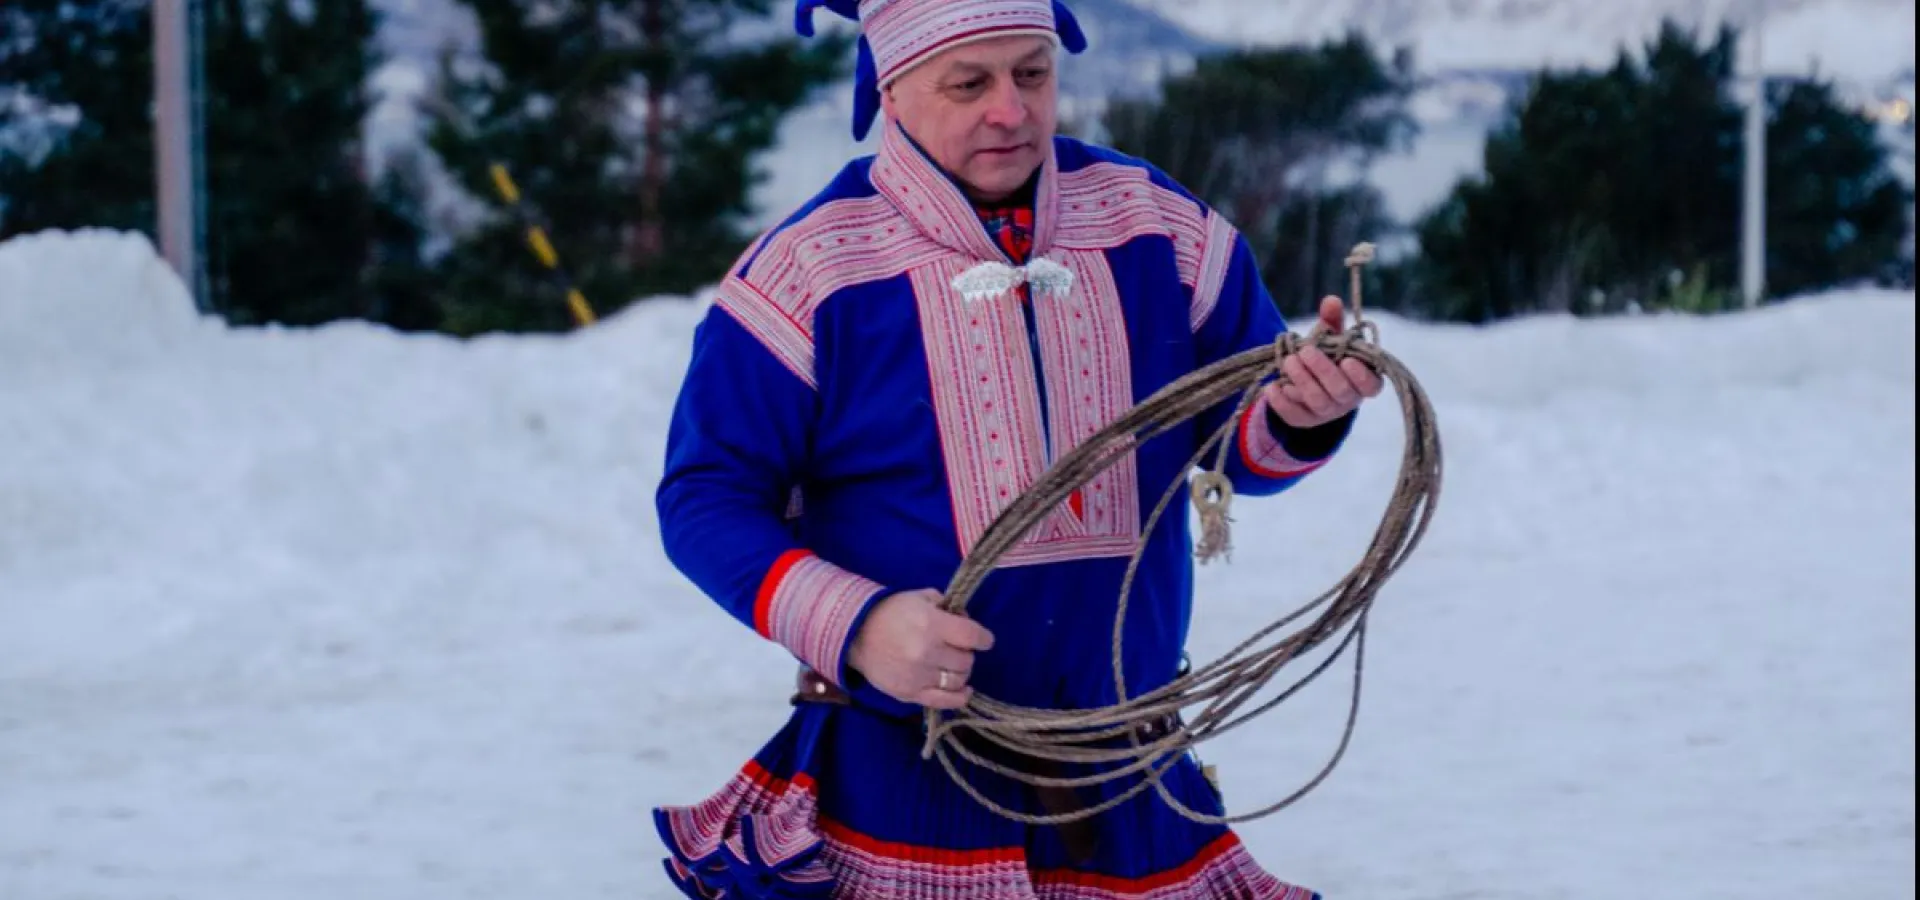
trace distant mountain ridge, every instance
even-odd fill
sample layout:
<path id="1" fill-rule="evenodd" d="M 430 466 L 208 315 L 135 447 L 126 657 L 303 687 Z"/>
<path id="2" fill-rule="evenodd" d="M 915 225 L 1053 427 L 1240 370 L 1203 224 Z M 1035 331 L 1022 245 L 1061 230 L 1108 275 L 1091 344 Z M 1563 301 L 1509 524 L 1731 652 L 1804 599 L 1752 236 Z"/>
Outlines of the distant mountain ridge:
<path id="1" fill-rule="evenodd" d="M 1168 69 L 1181 67 L 1197 55 L 1226 49 L 1226 44 L 1200 37 L 1152 9 L 1122 0 L 1074 0 L 1071 5 L 1089 38 L 1089 50 L 1073 60 L 1064 73 L 1063 88 L 1072 95 L 1088 97 L 1150 92 Z M 424 72 L 431 72 L 440 48 L 450 45 L 462 52 L 477 52 L 477 33 L 470 14 L 454 0 L 373 0 L 383 19 L 380 42 L 396 63 Z M 768 22 L 754 24 L 753 33 L 785 32 L 792 19 L 792 2 L 779 4 Z M 829 27 L 830 14 L 819 13 L 821 27 Z"/>
<path id="2" fill-rule="evenodd" d="M 1622 46 L 1638 47 L 1652 36 L 1663 16 L 1706 30 L 1724 22 L 1766 21 L 1769 72 L 1792 75 L 1818 72 L 1834 76 L 1856 94 L 1886 97 L 1912 88 L 1914 61 L 1912 0 L 1319 0 L 1068 0 L 1089 37 L 1090 49 L 1063 67 L 1063 88 L 1070 111 L 1094 112 L 1110 98 L 1150 95 L 1166 76 L 1187 69 L 1198 56 L 1244 46 L 1321 41 L 1355 28 L 1386 48 L 1409 46 L 1427 86 L 1417 112 L 1424 121 L 1487 120 L 1527 74 L 1542 67 L 1605 65 Z M 455 0 L 375 0 L 384 16 L 381 41 L 394 58 L 389 84 L 416 87 L 427 81 L 437 51 L 446 43 L 471 53 L 478 43 L 471 17 Z M 794 6 L 783 1 L 755 31 L 786 31 Z M 843 91 L 832 93 L 825 103 L 844 108 L 851 106 Z"/>
<path id="3" fill-rule="evenodd" d="M 1765 26 L 1769 70 L 1778 74 L 1803 74 L 1815 68 L 1845 79 L 1876 82 L 1912 75 L 1914 60 L 1914 0 L 1129 0 L 1208 40 L 1232 46 L 1321 40 L 1355 28 L 1381 44 L 1414 48 L 1417 65 L 1429 74 L 1472 69 L 1532 70 L 1545 66 L 1605 65 L 1621 46 L 1638 47 L 1653 35 L 1663 17 L 1703 29 L 1759 22 Z"/>
<path id="4" fill-rule="evenodd" d="M 1062 90 L 1079 97 L 1140 96 L 1154 92 L 1167 73 L 1187 67 L 1196 56 L 1227 50 L 1227 45 L 1200 36 L 1153 10 L 1122 0 L 1076 0 L 1070 4 L 1088 37 L 1089 49 L 1066 66 L 1062 78 Z"/>

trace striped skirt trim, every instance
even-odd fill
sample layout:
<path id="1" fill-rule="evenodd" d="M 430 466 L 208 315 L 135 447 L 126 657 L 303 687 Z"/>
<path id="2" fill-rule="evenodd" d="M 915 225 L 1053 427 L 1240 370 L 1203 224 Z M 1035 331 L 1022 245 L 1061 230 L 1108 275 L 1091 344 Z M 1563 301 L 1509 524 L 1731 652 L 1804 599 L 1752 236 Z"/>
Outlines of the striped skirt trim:
<path id="1" fill-rule="evenodd" d="M 1035 868 L 1024 846 L 957 849 L 878 839 L 839 822 L 822 810 L 821 790 L 809 768 L 830 710 L 814 707 L 800 710 L 786 728 L 718 791 L 695 805 L 662 807 L 654 811 L 655 826 L 670 855 L 663 863 L 669 879 L 693 900 L 822 900 L 835 897 L 862 900 L 1322 900 L 1317 893 L 1283 883 L 1261 868 L 1232 831 L 1225 831 L 1177 867 L 1142 877 L 1122 877 L 1093 871 Z"/>
<path id="2" fill-rule="evenodd" d="M 1034 876 L 1035 893 L 1040 900 L 1212 900 L 1218 898 L 1237 900 L 1323 900 L 1318 893 L 1281 882 L 1258 865 L 1236 835 L 1229 830 L 1181 867 L 1143 878 L 1121 878 L 1098 873 L 1061 870 L 1037 872 Z"/>

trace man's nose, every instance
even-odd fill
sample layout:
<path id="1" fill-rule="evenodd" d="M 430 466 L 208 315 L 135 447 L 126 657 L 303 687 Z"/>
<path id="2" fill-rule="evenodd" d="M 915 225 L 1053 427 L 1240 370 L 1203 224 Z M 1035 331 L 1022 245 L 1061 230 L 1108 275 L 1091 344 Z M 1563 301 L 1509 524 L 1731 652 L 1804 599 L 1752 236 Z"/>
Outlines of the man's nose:
<path id="1" fill-rule="evenodd" d="M 1029 111 L 1026 99 L 1011 78 L 995 79 L 993 88 L 987 99 L 986 123 L 996 127 L 1011 129 L 1024 125 L 1028 119 Z"/>

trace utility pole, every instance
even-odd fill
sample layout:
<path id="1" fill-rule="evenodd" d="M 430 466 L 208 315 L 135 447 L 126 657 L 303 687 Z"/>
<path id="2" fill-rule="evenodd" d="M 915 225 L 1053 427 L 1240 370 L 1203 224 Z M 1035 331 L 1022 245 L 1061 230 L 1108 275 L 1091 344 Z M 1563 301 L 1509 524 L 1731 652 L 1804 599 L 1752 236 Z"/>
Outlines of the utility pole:
<path id="1" fill-rule="evenodd" d="M 189 290 L 203 312 L 205 302 L 201 288 L 194 169 L 196 151 L 191 106 L 191 34 L 188 17 L 190 0 L 152 0 L 155 107 L 154 115 L 158 204 L 157 229 L 163 256 Z"/>
<path id="2" fill-rule="evenodd" d="M 1744 86 L 1745 100 L 1744 175 L 1743 179 L 1741 293 L 1748 309 L 1758 307 L 1764 288 L 1765 273 L 1766 207 L 1765 199 L 1766 123 L 1767 100 L 1761 24 L 1762 16 L 1757 14 L 1749 24 L 1745 38 L 1747 46 Z"/>

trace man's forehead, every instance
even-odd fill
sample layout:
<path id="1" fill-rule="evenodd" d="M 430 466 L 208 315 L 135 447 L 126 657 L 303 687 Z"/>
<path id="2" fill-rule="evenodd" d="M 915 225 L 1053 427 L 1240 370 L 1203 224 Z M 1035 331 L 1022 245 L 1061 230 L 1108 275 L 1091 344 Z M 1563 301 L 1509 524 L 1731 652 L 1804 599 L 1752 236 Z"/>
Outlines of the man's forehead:
<path id="1" fill-rule="evenodd" d="M 964 44 L 944 50 L 932 60 L 930 68 L 946 70 L 963 69 L 993 69 L 1050 59 L 1056 46 L 1053 40 L 1041 36 L 1019 35 L 988 39 Z"/>

